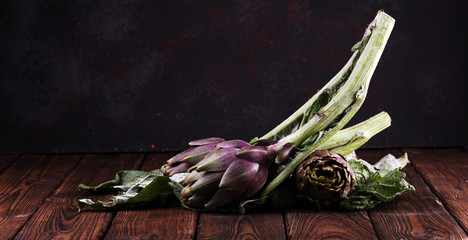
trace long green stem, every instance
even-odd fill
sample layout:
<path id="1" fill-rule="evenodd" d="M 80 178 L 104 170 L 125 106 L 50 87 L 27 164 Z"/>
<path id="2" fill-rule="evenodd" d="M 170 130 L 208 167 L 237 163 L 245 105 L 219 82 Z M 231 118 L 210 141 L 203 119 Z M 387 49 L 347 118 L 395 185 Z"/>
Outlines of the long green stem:
<path id="1" fill-rule="evenodd" d="M 354 66 L 353 70 L 346 81 L 328 103 L 323 107 L 303 126 L 282 140 L 287 142 L 300 143 L 312 135 L 322 132 L 321 137 L 313 144 L 296 156 L 290 163 L 286 164 L 284 169 L 267 185 L 261 196 L 266 196 L 289 176 L 291 175 L 297 166 L 322 144 L 339 131 L 355 114 L 362 104 L 367 94 L 367 90 L 372 76 L 379 61 L 394 25 L 395 20 L 391 17 L 380 10 L 375 19 L 368 27 L 364 36 L 371 34 L 367 43 L 363 42 L 362 51 Z"/>
<path id="2" fill-rule="evenodd" d="M 275 139 L 275 135 L 276 136 L 286 128 L 299 119 L 303 118 L 306 113 L 324 92 L 332 88 L 335 88 L 341 82 L 343 78 L 352 67 L 358 54 L 356 50 L 352 56 L 345 65 L 328 83 L 311 98 L 303 105 L 291 115 L 280 124 L 259 139 L 271 139 L 278 140 L 280 139 Z"/>
<path id="3" fill-rule="evenodd" d="M 382 112 L 362 122 L 347 128 L 339 131 L 325 142 L 318 146 L 317 149 L 330 150 L 339 154 L 346 155 L 356 150 L 360 147 L 375 135 L 385 129 L 391 125 L 391 118 L 386 112 Z"/>

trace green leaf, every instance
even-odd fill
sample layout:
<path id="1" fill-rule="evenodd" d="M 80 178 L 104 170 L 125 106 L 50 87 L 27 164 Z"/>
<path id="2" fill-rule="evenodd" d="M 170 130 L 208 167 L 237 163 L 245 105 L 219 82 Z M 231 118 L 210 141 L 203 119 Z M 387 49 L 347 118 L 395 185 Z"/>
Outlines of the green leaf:
<path id="1" fill-rule="evenodd" d="M 355 182 L 355 187 L 359 187 L 366 183 L 371 177 L 375 175 L 377 171 L 375 169 L 372 165 L 365 161 L 360 159 L 349 159 L 347 162 L 353 170 L 355 178 L 356 184 Z"/>
<path id="2" fill-rule="evenodd" d="M 359 210 L 370 209 L 374 207 L 380 203 L 381 202 L 377 200 L 367 193 L 365 192 L 361 192 L 357 191 L 355 192 L 354 192 L 349 196 L 339 202 L 340 207 L 347 210 Z"/>
<path id="3" fill-rule="evenodd" d="M 125 171 L 119 172 L 114 180 L 106 182 L 95 187 L 90 187 L 84 186 L 84 189 L 94 191 L 101 191 L 108 190 L 112 188 L 122 190 L 118 194 L 105 201 L 101 201 L 95 202 L 90 199 L 78 199 L 78 207 L 80 211 L 85 207 L 88 206 L 96 210 L 110 210 L 123 207 L 127 208 L 140 207 L 152 204 L 156 205 L 157 207 L 170 206 L 179 204 L 174 194 L 174 185 L 171 185 L 172 181 L 169 177 L 163 175 L 161 170 L 158 169 L 150 172 L 136 171 Z"/>
<path id="4" fill-rule="evenodd" d="M 411 191 L 415 190 L 413 186 L 408 183 L 405 179 L 406 175 L 404 172 L 399 171 L 399 169 L 394 169 L 383 176 L 379 175 L 375 175 L 373 179 L 367 184 L 360 187 L 361 191 L 365 191 L 371 194 L 380 201 L 385 202 L 392 200 L 403 193 L 407 191 Z"/>
<path id="5" fill-rule="evenodd" d="M 405 173 L 396 168 L 382 176 L 377 173 L 375 174 L 365 182 L 358 185 L 352 193 L 340 202 L 341 207 L 348 210 L 357 210 L 368 209 L 373 207 L 380 203 L 390 201 L 408 191 L 415 191 L 414 187 L 405 180 Z"/>
<path id="6" fill-rule="evenodd" d="M 375 164 L 374 165 L 375 169 L 379 172 L 380 175 L 384 175 L 394 169 L 401 169 L 409 163 L 409 159 L 406 153 L 399 158 L 395 158 L 393 155 L 389 154 L 383 157 L 380 161 Z"/>
<path id="7" fill-rule="evenodd" d="M 148 174 L 147 173 L 147 172 L 135 170 L 124 170 L 116 173 L 116 175 L 115 179 L 108 181 L 104 182 L 97 186 L 89 186 L 82 184 L 79 185 L 78 188 L 80 191 L 82 190 L 94 192 L 108 192 L 110 191 L 115 192 L 119 189 L 118 188 L 114 188 L 114 186 L 121 185 L 128 185 L 129 182 L 133 180 L 137 177 Z"/>
<path id="8" fill-rule="evenodd" d="M 406 174 L 400 171 L 400 169 L 404 168 L 409 162 L 406 152 L 402 157 L 396 158 L 390 154 L 387 155 L 373 165 L 361 159 L 349 159 L 348 162 L 354 173 L 356 182 L 354 190 L 344 199 L 340 203 L 341 207 L 348 210 L 356 210 L 369 209 L 374 207 L 379 203 L 391 201 L 405 192 L 415 190 L 415 188 L 405 180 Z"/>

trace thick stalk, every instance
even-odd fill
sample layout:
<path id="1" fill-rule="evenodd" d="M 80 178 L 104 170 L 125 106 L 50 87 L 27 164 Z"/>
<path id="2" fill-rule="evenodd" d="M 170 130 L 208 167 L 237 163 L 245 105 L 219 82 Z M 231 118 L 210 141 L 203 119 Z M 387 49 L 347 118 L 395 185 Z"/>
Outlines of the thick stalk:
<path id="1" fill-rule="evenodd" d="M 356 150 L 360 147 L 375 135 L 385 129 L 391 125 L 391 118 L 386 112 L 382 112 L 362 122 L 342 130 L 341 130 L 330 138 L 325 142 L 318 146 L 317 149 L 322 150 L 330 150 L 334 152 L 338 153 L 342 155 L 346 155 Z"/>
<path id="2" fill-rule="evenodd" d="M 352 56 L 345 65 L 328 83 L 311 98 L 303 105 L 291 115 L 280 124 L 259 139 L 267 139 L 280 140 L 275 138 L 279 133 L 299 119 L 303 118 L 306 113 L 311 107 L 318 99 L 323 92 L 329 89 L 334 88 L 344 79 L 342 79 L 348 72 L 353 65 L 355 61 L 356 56 L 359 54 L 356 50 Z"/>
<path id="3" fill-rule="evenodd" d="M 289 176 L 294 172 L 295 168 L 320 146 L 340 130 L 355 114 L 362 104 L 366 96 L 368 87 L 372 76 L 393 28 L 395 20 L 391 17 L 380 10 L 375 19 L 368 27 L 365 34 L 370 34 L 370 37 L 363 47 L 362 52 L 357 60 L 351 73 L 346 81 L 327 105 L 323 107 L 302 127 L 283 139 L 285 142 L 300 143 L 314 134 L 322 133 L 321 137 L 313 144 L 296 156 L 290 163 L 286 164 L 284 168 L 267 186 L 261 196 L 266 196 Z"/>

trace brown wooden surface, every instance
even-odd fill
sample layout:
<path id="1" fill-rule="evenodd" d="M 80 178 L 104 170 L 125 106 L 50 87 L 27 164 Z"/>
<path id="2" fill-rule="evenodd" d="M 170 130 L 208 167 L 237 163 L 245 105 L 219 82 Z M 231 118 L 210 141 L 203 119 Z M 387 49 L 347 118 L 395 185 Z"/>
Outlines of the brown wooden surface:
<path id="1" fill-rule="evenodd" d="M 412 155 L 412 162 L 418 172 L 424 177 L 424 181 L 459 223 L 466 233 L 468 230 L 468 158 L 468 154 L 460 149 L 402 149 Z"/>
<path id="2" fill-rule="evenodd" d="M 28 155 L 24 155 L 19 158 L 8 168 L 0 175 L 1 190 L 0 191 L 0 235 L 2 239 L 8 239 L 14 236 L 40 207 L 45 199 L 57 188 L 59 184 L 73 168 L 79 159 L 79 156 Z"/>
<path id="3" fill-rule="evenodd" d="M 300 209 L 301 210 L 288 210 L 285 216 L 285 223 L 288 239 L 371 239 L 377 239 L 371 222 L 366 211 L 345 212 L 328 210 L 320 211 L 316 211 Z"/>
<path id="4" fill-rule="evenodd" d="M 88 195 L 78 191 L 77 187 L 81 182 L 90 185 L 96 185 L 106 180 L 113 179 L 116 172 L 125 169 L 134 169 L 140 166 L 143 154 L 129 154 L 113 155 L 107 154 L 105 155 L 87 155 L 83 158 L 72 172 L 67 175 L 61 185 L 57 187 L 55 191 L 39 208 L 37 212 L 18 234 L 16 239 L 27 239 L 31 238 L 44 239 L 58 238 L 65 239 L 99 239 L 103 237 L 114 215 L 112 212 L 85 212 L 79 213 L 77 206 L 77 199 Z M 67 158 L 61 160 L 67 163 Z"/>
<path id="5" fill-rule="evenodd" d="M 249 213 L 241 215 L 237 214 L 209 213 L 204 213 L 200 214 L 197 239 L 285 239 L 285 232 L 283 222 L 282 213 L 275 211 L 263 213 Z"/>
<path id="6" fill-rule="evenodd" d="M 468 181 L 466 173 L 468 169 L 468 152 L 460 148 L 455 149 L 388 149 L 359 151 L 359 156 L 373 163 L 388 153 L 400 156 L 404 151 L 409 154 L 411 164 L 404 169 L 407 174 L 407 180 L 416 187 L 416 191 L 408 193 L 389 203 L 382 204 L 371 210 L 366 211 L 346 212 L 336 210 L 316 211 L 305 209 L 269 210 L 241 215 L 228 213 L 199 213 L 177 207 L 171 208 L 132 210 L 122 210 L 115 212 L 102 212 L 86 211 L 79 213 L 76 204 L 77 198 L 88 197 L 104 200 L 107 196 L 90 195 L 76 190 L 79 183 L 95 185 L 107 180 L 113 179 L 117 171 L 127 169 L 151 170 L 160 167 L 162 163 L 172 155 L 165 153 L 133 154 L 48 155 L 0 155 L 0 239 L 191 239 L 436 239 L 467 239 L 468 216 L 465 210 L 468 197 Z"/>
<path id="7" fill-rule="evenodd" d="M 456 221 L 446 210 L 439 200 L 430 190 L 421 177 L 416 172 L 412 166 L 405 167 L 403 171 L 407 174 L 407 181 L 411 183 L 417 191 L 406 193 L 397 200 L 382 204 L 373 209 L 369 210 L 369 214 L 374 225 L 375 230 L 382 239 L 464 239 L 468 238 L 464 232 L 458 225 Z M 376 150 L 358 153 L 360 157 L 374 163 L 375 159 L 379 159 L 384 156 L 389 152 L 398 157 L 403 154 L 398 151 Z M 409 156 L 410 160 L 414 159 L 410 152 Z"/>
<path id="8" fill-rule="evenodd" d="M 168 208 L 140 210 L 123 210 L 118 212 L 115 217 L 109 230 L 106 235 L 106 239 L 132 239 L 136 238 L 145 239 L 193 239 L 195 235 L 198 213 L 180 207 L 178 208 Z M 173 155 L 170 154 L 149 154 L 140 169 L 145 171 L 149 171 L 160 167 L 168 159 Z"/>

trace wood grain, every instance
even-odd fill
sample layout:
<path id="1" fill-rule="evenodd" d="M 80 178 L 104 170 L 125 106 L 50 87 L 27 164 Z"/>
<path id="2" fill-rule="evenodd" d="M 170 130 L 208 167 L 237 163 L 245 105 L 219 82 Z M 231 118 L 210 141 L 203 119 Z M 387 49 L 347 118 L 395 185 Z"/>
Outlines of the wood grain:
<path id="1" fill-rule="evenodd" d="M 443 203 L 448 210 L 457 220 L 463 229 L 468 233 L 468 215 L 467 211 L 468 203 L 468 153 L 460 149 L 404 149 L 411 157 L 411 161 L 426 183 L 434 193 Z"/>
<path id="2" fill-rule="evenodd" d="M 110 228 L 106 235 L 105 239 L 194 239 L 197 221 L 197 213 L 183 208 L 177 207 L 179 208 L 164 208 L 156 209 L 134 210 L 125 210 L 119 211 L 114 219 Z"/>
<path id="3" fill-rule="evenodd" d="M 278 211 L 270 211 L 265 213 L 237 214 L 207 213 L 201 213 L 198 228 L 197 239 L 253 239 L 286 239 L 282 214 Z"/>
<path id="4" fill-rule="evenodd" d="M 70 172 L 80 159 L 80 155 L 23 155 L 18 159 L 0 175 L 0 181 L 1 185 L 0 194 L 0 233 L 1 239 L 11 239 L 36 211 L 42 203 L 55 189 L 66 175 Z"/>
<path id="5" fill-rule="evenodd" d="M 169 208 L 137 210 L 122 210 L 117 213 L 107 234 L 105 239 L 190 239 L 194 239 L 196 230 L 198 214 L 199 213 L 179 207 L 177 208 Z M 149 154 L 145 159 L 141 169 L 145 171 L 150 171 L 161 167 L 166 160 L 170 158 L 173 154 L 168 154 L 162 153 L 160 154 Z"/>
<path id="6" fill-rule="evenodd" d="M 286 231 L 289 239 L 377 239 L 377 237 L 373 230 L 371 222 L 366 211 L 342 212 L 335 210 L 326 210 L 318 211 L 301 209 L 287 211 L 285 218 Z"/>
<path id="7" fill-rule="evenodd" d="M 0 239 L 104 239 L 313 239 L 404 239 L 468 239 L 465 231 L 468 216 L 465 210 L 467 204 L 467 173 L 468 153 L 461 149 L 402 149 L 408 153 L 412 164 L 404 169 L 407 174 L 407 180 L 416 187 L 417 191 L 408 193 L 391 202 L 380 205 L 372 210 L 355 212 L 325 211 L 317 212 L 305 209 L 291 209 L 284 212 L 284 219 L 281 212 L 273 210 L 242 215 L 218 213 L 198 213 L 182 208 L 168 208 L 118 211 L 118 213 L 86 211 L 78 214 L 76 204 L 77 198 L 87 197 L 103 199 L 109 196 L 90 195 L 76 190 L 79 183 L 94 185 L 113 178 L 117 171 L 125 169 L 140 169 L 149 171 L 160 167 L 172 154 L 153 153 L 143 159 L 144 154 L 94 154 L 83 157 L 77 155 L 0 155 L 0 166 L 6 166 L 0 174 Z M 402 153 L 394 148 L 384 150 L 364 150 L 358 152 L 359 156 L 373 163 L 390 152 L 398 157 Z"/>
<path id="8" fill-rule="evenodd" d="M 114 214 L 111 212 L 104 212 L 86 211 L 79 213 L 76 203 L 78 198 L 87 197 L 96 198 L 96 197 L 77 190 L 78 184 L 83 183 L 89 185 L 96 185 L 107 180 L 113 179 L 117 171 L 125 169 L 139 169 L 144 154 L 96 154 L 94 155 L 87 155 L 81 160 L 77 166 L 64 180 L 50 198 L 44 203 L 21 230 L 16 237 L 18 239 L 29 239 L 33 238 L 42 239 L 49 239 L 53 238 L 62 239 L 98 239 L 103 238 Z"/>
<path id="9" fill-rule="evenodd" d="M 466 239 L 467 235 L 463 231 L 457 223 L 446 210 L 439 199 L 433 194 L 416 171 L 415 171 L 411 165 L 405 167 L 403 171 L 407 174 L 407 181 L 414 185 L 417 191 L 412 192 L 408 192 L 393 201 L 379 205 L 375 208 L 368 211 L 376 232 L 380 239 Z M 374 162 L 388 153 L 398 156 L 403 155 L 397 150 L 369 150 L 367 151 L 359 151 L 358 156 L 371 162 Z M 410 162 L 413 158 L 410 154 Z"/>
<path id="10" fill-rule="evenodd" d="M 16 154 L 1 154 L 0 157 L 0 173 L 1 173 L 9 166 L 13 163 L 13 161 L 19 156 Z"/>

